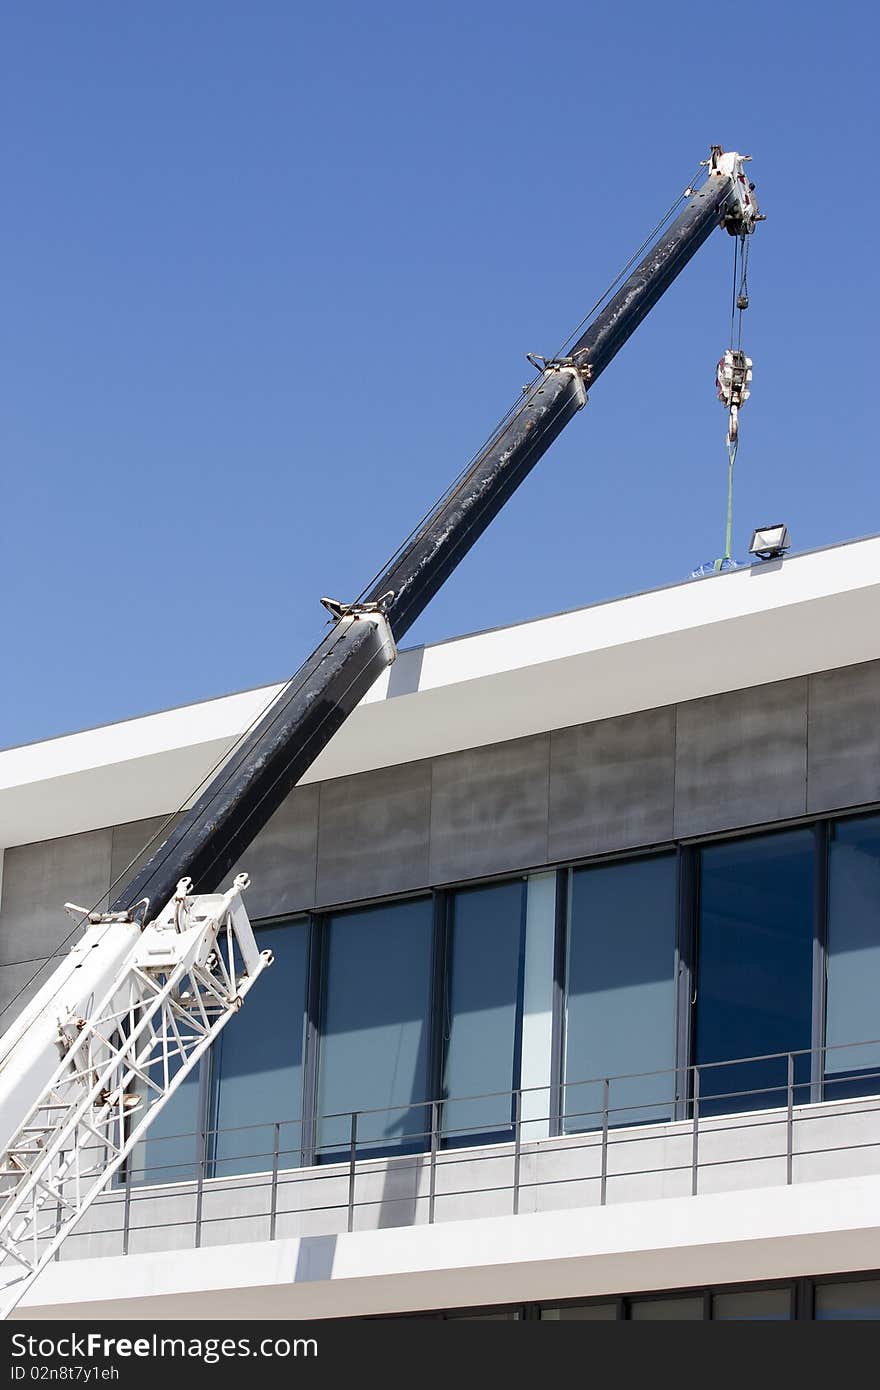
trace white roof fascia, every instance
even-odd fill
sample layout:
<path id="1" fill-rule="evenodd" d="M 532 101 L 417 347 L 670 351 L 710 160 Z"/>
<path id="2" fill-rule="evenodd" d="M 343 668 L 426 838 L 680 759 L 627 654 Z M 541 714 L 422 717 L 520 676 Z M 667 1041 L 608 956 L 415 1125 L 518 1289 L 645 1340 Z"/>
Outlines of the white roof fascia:
<path id="1" fill-rule="evenodd" d="M 384 673 L 302 780 L 318 781 L 874 659 L 880 657 L 880 536 L 403 652 Z M 166 813 L 181 805 L 280 689 L 273 685 L 0 752 L 0 846 L 17 845 Z"/>

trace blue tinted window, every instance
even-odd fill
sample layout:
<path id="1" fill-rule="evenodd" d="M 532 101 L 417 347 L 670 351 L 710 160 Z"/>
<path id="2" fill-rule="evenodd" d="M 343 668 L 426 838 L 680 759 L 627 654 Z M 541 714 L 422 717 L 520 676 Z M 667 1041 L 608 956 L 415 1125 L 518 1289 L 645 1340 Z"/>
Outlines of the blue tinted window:
<path id="1" fill-rule="evenodd" d="M 136 1144 L 128 1164 L 128 1171 L 133 1182 L 141 1184 L 184 1182 L 196 1178 L 204 1148 L 200 1076 L 203 1063 L 199 1063 L 180 1084 L 151 1122 L 145 1138 Z M 170 1070 L 172 1077 L 180 1067 L 172 1062 Z"/>
<path id="2" fill-rule="evenodd" d="M 706 847 L 701 854 L 696 1033 L 696 1061 L 701 1064 L 807 1049 L 811 1046 L 814 838 L 807 828 Z M 784 1104 L 787 1062 L 785 1057 L 730 1066 L 700 1067 L 701 1111 L 750 1109 Z M 810 1081 L 810 1057 L 806 1055 L 795 1058 L 796 1101 L 810 1098 L 803 1084 Z"/>
<path id="3" fill-rule="evenodd" d="M 318 1087 L 318 1156 L 335 1156 L 350 1144 L 350 1111 L 360 1111 L 357 1131 L 359 1148 L 384 1150 L 406 1144 L 422 1147 L 425 1141 L 429 1010 L 432 953 L 433 907 L 431 899 L 422 899 L 332 915 L 326 925 L 325 972 Z"/>
<path id="4" fill-rule="evenodd" d="M 880 1046 L 849 1046 L 855 1043 L 867 1043 L 880 1037 L 878 1002 L 880 998 L 880 815 L 839 822 L 833 826 L 830 844 L 827 961 L 826 1043 L 829 1049 L 825 1058 L 827 1098 L 880 1091 Z"/>
<path id="5" fill-rule="evenodd" d="M 304 1027 L 307 983 L 308 925 L 303 920 L 256 931 L 258 949 L 273 951 L 274 963 L 262 972 L 239 1015 L 230 1020 L 213 1047 L 214 1111 L 214 1173 L 220 1176 L 271 1169 L 278 1121 L 279 1166 L 294 1167 L 300 1163 Z"/>
<path id="6" fill-rule="evenodd" d="M 519 881 L 458 891 L 451 899 L 450 956 L 445 1007 L 445 1044 L 443 1086 L 443 1121 L 447 1142 L 467 1144 L 489 1134 L 510 1134 L 512 1116 L 512 1090 L 519 1085 L 519 1039 L 521 1019 L 525 913 L 525 882 Z"/>
<path id="7" fill-rule="evenodd" d="M 567 955 L 564 1126 L 569 1130 L 594 1128 L 602 1124 L 603 1086 L 592 1079 L 611 1078 L 608 1095 L 610 1124 L 656 1121 L 670 1116 L 674 1094 L 675 998 L 674 974 L 677 886 L 677 860 L 667 855 L 579 870 L 572 874 Z"/>
<path id="8" fill-rule="evenodd" d="M 188 1074 L 152 1119 L 146 1137 L 135 1146 L 127 1163 L 127 1170 L 133 1182 L 140 1184 L 183 1182 L 197 1177 L 205 1151 L 202 1081 L 204 1061 L 200 1061 Z M 168 1064 L 169 1080 L 180 1071 L 180 1059 L 171 1056 Z M 151 1105 L 155 1104 L 155 1094 L 139 1082 L 138 1091 Z M 160 1080 L 161 1062 L 159 1052 L 150 1071 L 156 1080 Z M 186 988 L 189 982 L 185 979 L 181 987 Z"/>

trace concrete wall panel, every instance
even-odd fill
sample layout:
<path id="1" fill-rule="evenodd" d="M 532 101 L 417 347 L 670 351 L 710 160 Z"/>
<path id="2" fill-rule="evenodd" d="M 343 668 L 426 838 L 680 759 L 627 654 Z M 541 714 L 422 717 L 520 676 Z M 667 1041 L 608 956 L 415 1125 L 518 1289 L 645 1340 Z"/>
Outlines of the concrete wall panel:
<path id="1" fill-rule="evenodd" d="M 11 1025 L 17 1016 L 44 985 L 58 963 L 54 957 L 46 961 L 4 965 L 0 966 L 0 1037 Z"/>
<path id="2" fill-rule="evenodd" d="M 806 807 L 807 678 L 798 678 L 688 702 L 678 706 L 676 743 L 675 834 L 681 836 L 703 834 L 804 815 Z"/>
<path id="3" fill-rule="evenodd" d="M 176 817 L 160 816 L 126 823 L 114 827 L 112 831 L 111 858 L 111 895 L 114 899 L 135 876 L 149 857 L 153 854 L 173 827 Z"/>
<path id="4" fill-rule="evenodd" d="M 552 861 L 576 858 L 664 841 L 672 838 L 675 740 L 675 708 L 668 707 L 555 731 L 551 734 L 549 830 L 549 856 Z"/>
<path id="5" fill-rule="evenodd" d="M 0 907 L 0 965 L 22 962 L 49 955 L 58 949 L 69 935 L 74 924 L 64 910 L 64 903 L 70 901 L 90 909 L 105 903 L 110 881 L 112 830 L 106 829 L 7 849 L 4 858 L 3 898 Z"/>
<path id="6" fill-rule="evenodd" d="M 423 761 L 330 781 L 321 785 L 317 878 L 317 904 L 324 906 L 401 892 L 426 886 L 429 880 L 429 830 L 431 806 L 431 763 Z"/>
<path id="7" fill-rule="evenodd" d="M 547 863 L 550 735 L 545 734 L 444 756 L 434 761 L 431 811 L 430 874 L 434 883 L 537 866 Z"/>
<path id="8" fill-rule="evenodd" d="M 874 661 L 816 674 L 809 678 L 808 785 L 808 812 L 820 812 L 880 800 L 880 662 Z"/>
<path id="9" fill-rule="evenodd" d="M 243 855 L 227 881 L 227 887 L 237 873 L 245 871 L 250 875 L 251 885 L 245 896 L 245 905 L 252 920 L 310 909 L 314 906 L 317 856 L 319 789 L 317 785 L 295 788 L 270 819 Z"/>

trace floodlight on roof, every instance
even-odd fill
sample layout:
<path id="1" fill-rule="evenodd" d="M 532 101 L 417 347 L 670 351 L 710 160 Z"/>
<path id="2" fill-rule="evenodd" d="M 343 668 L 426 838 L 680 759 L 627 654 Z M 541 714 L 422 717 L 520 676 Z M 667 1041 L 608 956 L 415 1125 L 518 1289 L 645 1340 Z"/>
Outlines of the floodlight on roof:
<path id="1" fill-rule="evenodd" d="M 787 526 L 783 524 L 761 527 L 754 530 L 748 553 L 755 555 L 760 560 L 781 558 L 791 545 L 790 535 Z"/>

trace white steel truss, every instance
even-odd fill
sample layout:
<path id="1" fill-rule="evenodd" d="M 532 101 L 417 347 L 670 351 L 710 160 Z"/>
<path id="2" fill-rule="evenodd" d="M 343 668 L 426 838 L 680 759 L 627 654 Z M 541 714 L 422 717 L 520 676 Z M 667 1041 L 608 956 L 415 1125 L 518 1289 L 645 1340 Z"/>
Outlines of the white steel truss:
<path id="1" fill-rule="evenodd" d="M 57 1043 L 62 1053 L 61 1062 L 0 1157 L 0 1319 L 6 1318 L 73 1228 L 145 1134 L 150 1124 L 238 1008 L 259 974 L 272 960 L 272 952 L 259 952 L 240 896 L 249 881 L 241 874 L 226 894 L 189 896 L 190 880 L 184 879 L 163 912 L 139 934 L 129 955 L 115 973 L 98 1005 L 86 1017 L 59 1019 Z"/>

